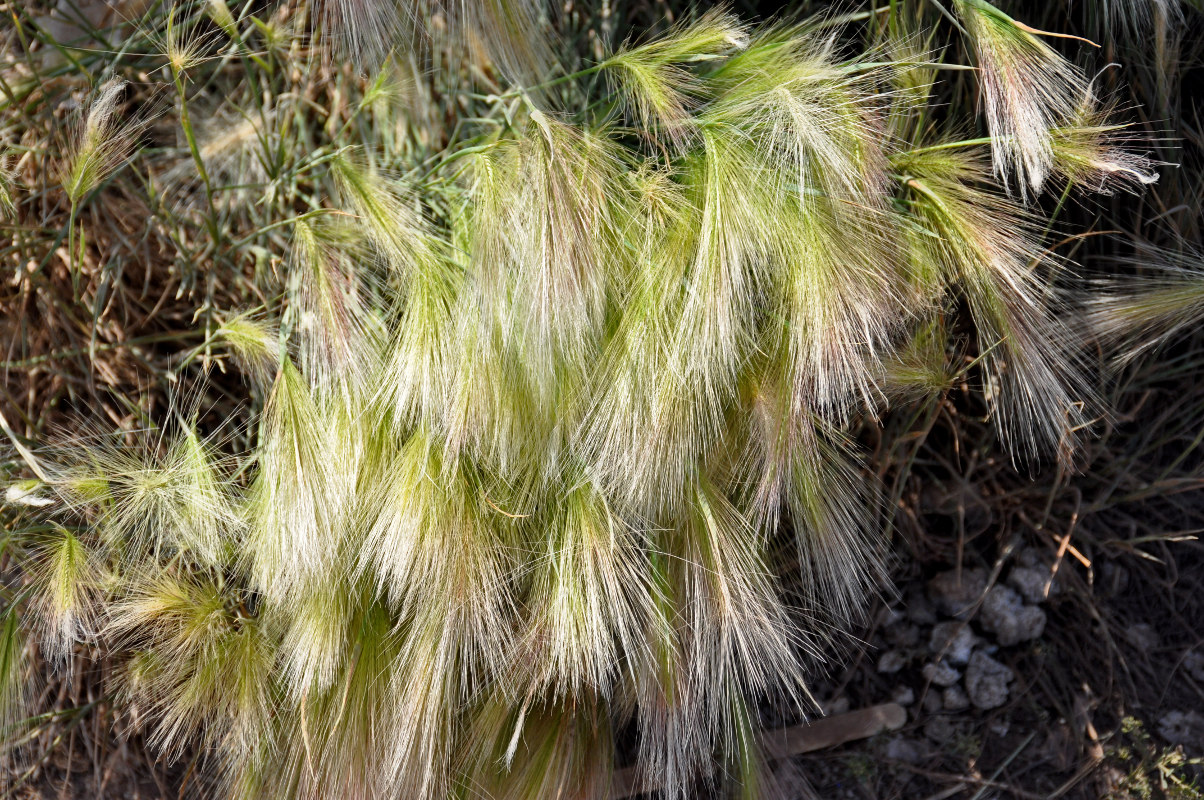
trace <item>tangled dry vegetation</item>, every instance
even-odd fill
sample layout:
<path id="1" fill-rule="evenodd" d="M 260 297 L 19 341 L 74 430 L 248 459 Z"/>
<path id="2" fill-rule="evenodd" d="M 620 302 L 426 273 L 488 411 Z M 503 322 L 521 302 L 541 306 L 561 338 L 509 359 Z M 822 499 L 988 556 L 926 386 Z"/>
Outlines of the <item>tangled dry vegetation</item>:
<path id="1" fill-rule="evenodd" d="M 1195 537 L 1204 511 L 1204 373 L 1199 7 L 1170 0 L 1058 3 L 897 0 L 778 10 L 751 2 L 716 9 L 638 0 L 545 6 L 533 0 L 63 3 L 7 4 L 0 81 L 4 480 L 0 661 L 1 787 L 13 796 L 606 798 L 619 767 L 668 796 L 1193 797 L 1204 751 L 1204 565 Z M 839 707 L 893 701 L 908 708 L 905 730 L 832 753 L 769 760 L 763 733 Z"/>

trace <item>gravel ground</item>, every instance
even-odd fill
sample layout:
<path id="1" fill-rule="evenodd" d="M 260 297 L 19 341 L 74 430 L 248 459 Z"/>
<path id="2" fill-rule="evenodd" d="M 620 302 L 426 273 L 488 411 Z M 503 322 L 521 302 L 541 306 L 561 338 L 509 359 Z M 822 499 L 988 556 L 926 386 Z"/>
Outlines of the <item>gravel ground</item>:
<path id="1" fill-rule="evenodd" d="M 898 731 L 779 763 L 774 767 L 782 797 L 791 800 L 851 798 L 1199 798 L 1204 778 L 1204 618 L 1185 618 L 1168 606 L 1143 620 L 1143 600 L 1153 589 L 1125 560 L 1097 563 L 1091 571 L 1065 554 L 1026 546 L 991 565 L 914 572 L 900 580 L 897 597 L 882 603 L 864 641 L 853 650 L 843 667 L 816 688 L 821 705 L 828 714 L 893 700 L 907 708 L 908 724 Z M 1200 569 L 1180 564 L 1180 591 L 1200 597 Z M 769 707 L 765 715 L 767 727 L 797 721 Z"/>

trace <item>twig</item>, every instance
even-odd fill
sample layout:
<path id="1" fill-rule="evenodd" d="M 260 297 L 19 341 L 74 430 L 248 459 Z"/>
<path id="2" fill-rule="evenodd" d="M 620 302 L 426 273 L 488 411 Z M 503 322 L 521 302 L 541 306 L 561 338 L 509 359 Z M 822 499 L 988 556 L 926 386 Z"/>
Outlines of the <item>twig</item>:
<path id="1" fill-rule="evenodd" d="M 959 791 L 966 789 L 966 784 L 992 789 L 998 789 L 1023 800 L 1048 800 L 1046 795 L 1030 792 L 1008 784 L 994 780 L 982 778 L 971 775 L 956 775 L 929 770 L 914 766 L 901 761 L 892 761 L 891 764 L 902 768 L 935 781 L 958 781 Z M 934 798 L 953 796 L 939 792 Z"/>

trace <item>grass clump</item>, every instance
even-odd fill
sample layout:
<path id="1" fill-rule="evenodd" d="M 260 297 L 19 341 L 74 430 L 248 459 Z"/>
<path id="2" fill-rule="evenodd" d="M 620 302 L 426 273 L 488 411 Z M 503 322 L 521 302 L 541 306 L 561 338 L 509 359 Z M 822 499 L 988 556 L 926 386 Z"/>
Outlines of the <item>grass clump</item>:
<path id="1" fill-rule="evenodd" d="M 528 1 L 421 10 L 414 21 L 394 2 L 333 0 L 248 14 L 218 1 L 147 13 L 140 35 L 166 45 L 153 62 L 176 95 L 170 145 L 158 140 L 140 177 L 161 239 L 175 248 L 172 291 L 191 302 L 194 345 L 160 371 L 173 402 L 160 414 L 127 409 L 125 431 L 35 453 L 5 424 L 25 461 L 48 464 L 35 481 L 11 487 L 10 601 L 0 626 L 0 700 L 21 703 L 26 635 L 61 661 L 76 651 L 104 658 L 114 704 L 140 713 L 154 746 L 170 758 L 203 752 L 206 787 L 229 797 L 608 797 L 618 745 L 636 735 L 639 767 L 672 798 L 710 787 L 753 798 L 769 790 L 758 742 L 757 702 L 771 695 L 800 710 L 811 703 L 806 675 L 885 582 L 884 498 L 857 435 L 899 408 L 926 414 L 963 380 L 1017 464 L 1073 463 L 1085 430 L 1103 410 L 1082 347 L 1086 337 L 1178 329 L 1199 302 L 1186 287 L 1134 300 L 1096 292 L 1091 326 L 1075 324 L 1070 259 L 1059 254 L 1043 192 L 1052 176 L 1087 193 L 1153 185 L 1156 165 L 1097 99 L 1083 72 L 1026 25 L 985 2 L 895 3 L 863 13 L 748 26 L 723 10 L 691 15 L 645 41 L 568 54 L 553 70 L 539 31 L 555 23 Z M 74 232 L 80 204 L 132 152 L 115 82 L 91 106 L 63 188 Z M 72 269 L 89 275 L 80 299 L 93 309 L 92 355 L 115 276 L 102 251 L 70 245 Z M 189 391 L 221 396 L 216 386 L 248 404 L 224 433 Z M 375 68 L 367 81 L 321 60 L 329 37 Z M 235 66 L 252 87 L 227 101 L 206 90 Z M 988 137 L 957 134 L 976 121 L 966 96 L 980 86 Z M 957 63 L 953 23 L 964 30 L 978 70 Z M 225 383 L 210 368 L 230 355 L 246 384 Z M 399 48 L 399 36 L 421 17 L 426 44 Z M 314 50 L 290 33 L 312 24 Z M 453 64 L 455 43 L 480 52 Z M 302 68 L 325 76 L 300 85 Z"/>

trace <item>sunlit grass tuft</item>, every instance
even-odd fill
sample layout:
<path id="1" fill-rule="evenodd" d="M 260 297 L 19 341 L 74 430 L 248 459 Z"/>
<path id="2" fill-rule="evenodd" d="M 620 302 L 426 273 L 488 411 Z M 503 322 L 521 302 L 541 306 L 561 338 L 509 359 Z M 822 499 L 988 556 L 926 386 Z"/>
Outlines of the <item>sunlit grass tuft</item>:
<path id="1" fill-rule="evenodd" d="M 116 705 L 136 716 L 169 759 L 204 751 L 214 784 L 233 798 L 608 797 L 621 732 L 638 731 L 640 767 L 674 799 L 711 789 L 765 792 L 756 703 L 768 695 L 801 714 L 812 707 L 805 670 L 865 614 L 885 578 L 887 504 L 867 462 L 878 424 L 893 410 L 986 409 L 1015 463 L 1073 462 L 1085 429 L 1100 409 L 1080 345 L 1091 335 L 1141 351 L 1199 316 L 1198 265 L 1181 263 L 1130 296 L 1108 286 L 1086 300 L 1094 328 L 1076 323 L 1073 265 L 1062 247 L 1062 203 L 1047 218 L 1037 196 L 1052 182 L 1086 196 L 1153 185 L 1156 168 L 1117 111 L 1095 98 L 1082 70 L 1027 25 L 981 0 L 958 0 L 956 18 L 931 4 L 752 27 L 722 9 L 691 16 L 616 49 L 608 14 L 585 36 L 592 58 L 554 63 L 542 4 L 511 0 L 465 5 L 339 0 L 260 13 L 215 0 L 148 14 L 146 66 L 173 82 L 179 126 L 126 172 L 175 251 L 162 292 L 194 302 L 192 345 L 162 373 L 176 398 L 217 385 L 254 420 L 226 438 L 205 435 L 228 424 L 176 399 L 161 429 L 153 407 L 122 405 L 122 436 L 79 437 L 36 453 L 4 427 L 39 479 L 9 485 L 15 582 L 0 624 L 0 721 L 22 706 L 31 640 L 62 664 L 76 652 L 102 653 Z M 145 129 L 122 116 L 123 84 L 109 83 L 91 101 L 57 195 L 74 213 L 128 160 Z M 110 280 L 129 265 L 69 238 L 68 264 L 94 263 L 93 321 L 103 315 Z M 988 137 L 958 139 L 976 81 Z M 966 28 L 977 74 L 953 62 L 952 24 Z M 127 316 L 159 313 L 149 290 L 120 296 Z M 331 67 L 318 47 L 334 37 L 358 59 Z M 214 98 L 226 69 L 253 87 Z M 238 314 L 222 306 L 227 284 L 244 287 Z M 211 369 L 230 364 L 248 380 L 240 389 Z M 14 212 L 28 187 L 0 180 Z M 422 26 L 426 49 L 405 47 Z M 311 41 L 294 34 L 316 20 Z"/>

